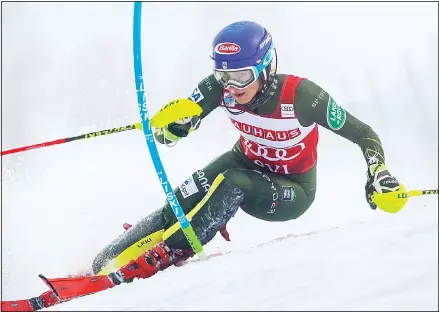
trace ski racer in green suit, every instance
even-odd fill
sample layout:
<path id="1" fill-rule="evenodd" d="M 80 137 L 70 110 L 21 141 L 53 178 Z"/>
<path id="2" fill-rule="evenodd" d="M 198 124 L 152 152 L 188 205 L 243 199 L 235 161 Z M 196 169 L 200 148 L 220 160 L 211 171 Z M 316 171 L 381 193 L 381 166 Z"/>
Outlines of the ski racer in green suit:
<path id="1" fill-rule="evenodd" d="M 234 146 L 189 176 L 175 191 L 176 197 L 186 215 L 191 218 L 191 224 L 201 243 L 205 246 L 218 232 L 228 240 L 226 225 L 239 209 L 256 218 L 270 222 L 283 222 L 299 218 L 312 204 L 316 196 L 317 150 L 320 126 L 360 146 L 366 164 L 368 176 L 365 187 L 366 199 L 372 210 L 377 208 L 370 198 L 373 192 L 382 193 L 400 190 L 401 184 L 391 175 L 385 164 L 384 150 L 379 138 L 372 128 L 350 114 L 333 99 L 329 93 L 311 80 L 287 74 L 277 74 L 277 56 L 271 34 L 261 25 L 250 21 L 241 21 L 226 26 L 215 37 L 212 44 L 213 73 L 202 80 L 188 98 L 202 108 L 201 115 L 182 119 L 154 130 L 155 138 L 159 143 L 171 146 L 201 126 L 204 118 L 217 108 L 225 112 L 241 135 Z M 172 265 L 179 265 L 194 254 L 182 231 L 169 203 L 165 204 L 120 235 L 97 255 L 93 263 L 93 274 L 105 274 L 118 270 L 112 276 L 116 283 L 133 281 L 134 277 L 146 278 Z M 171 106 L 179 101 L 174 101 L 166 106 Z"/>

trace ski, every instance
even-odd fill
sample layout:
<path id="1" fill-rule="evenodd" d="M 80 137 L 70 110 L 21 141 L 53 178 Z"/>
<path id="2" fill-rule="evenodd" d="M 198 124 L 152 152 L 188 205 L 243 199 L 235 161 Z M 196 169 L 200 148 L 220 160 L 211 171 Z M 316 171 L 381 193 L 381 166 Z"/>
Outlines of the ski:
<path id="1" fill-rule="evenodd" d="M 115 286 L 116 284 L 111 281 L 109 275 L 95 276 L 77 276 L 62 278 L 48 278 L 41 274 L 39 276 L 50 289 L 38 297 L 34 297 L 29 299 L 2 301 L 1 311 L 36 311 L 77 298 L 99 292 Z"/>
<path id="2" fill-rule="evenodd" d="M 63 302 L 55 294 L 52 290 L 48 290 L 39 296 L 28 299 L 18 300 L 2 301 L 1 306 L 1 311 L 37 311 L 54 305 Z"/>
<path id="3" fill-rule="evenodd" d="M 2 301 L 1 306 L 1 311 L 35 311 L 40 310 L 45 307 L 44 306 L 44 305 L 41 298 L 39 297 L 33 297 L 35 298 L 12 301 Z"/>
<path id="4" fill-rule="evenodd" d="M 116 273 L 113 272 L 107 275 L 75 275 L 59 278 L 48 278 L 41 274 L 38 275 L 42 280 L 50 289 L 41 295 L 33 298 L 20 300 L 2 301 L 1 311 L 37 311 L 58 304 L 106 290 L 122 283 L 128 283 L 132 281 L 126 281 Z M 218 252 L 213 254 L 208 255 L 208 259 L 224 255 L 230 253 L 230 251 L 225 253 Z M 198 259 L 193 259 L 182 263 L 178 266 L 193 264 L 201 261 Z"/>
<path id="5" fill-rule="evenodd" d="M 43 281 L 53 292 L 60 300 L 64 301 L 83 296 L 89 295 L 95 293 L 114 287 L 117 283 L 114 283 L 110 277 L 110 274 L 114 276 L 114 273 L 110 273 L 109 275 L 91 276 L 82 276 L 59 278 L 48 278 L 40 274 L 39 276 Z"/>
<path id="6" fill-rule="evenodd" d="M 114 272 L 107 275 L 101 275 L 97 276 L 93 275 L 85 276 L 76 276 L 60 278 L 48 278 L 41 274 L 39 276 L 60 300 L 64 301 L 79 297 L 96 293 L 111 288 L 120 284 L 130 282 L 126 280 L 116 272 L 115 274 Z M 217 253 L 208 255 L 208 259 L 224 255 L 224 253 L 219 252 Z M 181 265 L 198 262 L 199 258 L 188 262 Z"/>

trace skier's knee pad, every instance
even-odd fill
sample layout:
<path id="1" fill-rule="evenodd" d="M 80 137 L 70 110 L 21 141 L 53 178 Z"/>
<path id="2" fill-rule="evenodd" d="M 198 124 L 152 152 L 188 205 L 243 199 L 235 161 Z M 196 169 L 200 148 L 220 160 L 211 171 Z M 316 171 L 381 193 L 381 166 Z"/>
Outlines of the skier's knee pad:
<path id="1" fill-rule="evenodd" d="M 203 198 L 186 216 L 190 222 L 198 238 L 203 245 L 207 244 L 215 235 L 235 214 L 244 197 L 243 193 L 239 188 L 229 184 L 224 174 L 219 174 L 212 184 L 208 192 Z M 190 246 L 182 231 L 179 223 L 175 223 L 165 231 L 163 238 L 169 247 L 179 249 L 190 249 Z"/>

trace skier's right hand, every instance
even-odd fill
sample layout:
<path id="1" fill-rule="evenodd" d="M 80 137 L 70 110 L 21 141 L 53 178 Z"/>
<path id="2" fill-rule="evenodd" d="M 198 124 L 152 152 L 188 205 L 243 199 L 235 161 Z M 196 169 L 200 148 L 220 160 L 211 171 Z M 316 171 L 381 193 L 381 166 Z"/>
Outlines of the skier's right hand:
<path id="1" fill-rule="evenodd" d="M 198 128 L 200 125 L 201 120 L 198 116 L 190 117 L 178 120 L 162 128 L 158 128 L 154 130 L 154 134 L 155 138 L 159 143 L 164 144 L 168 146 L 173 146 L 179 140 Z"/>
<path id="2" fill-rule="evenodd" d="M 394 176 L 390 174 L 385 164 L 377 162 L 372 164 L 368 167 L 367 174 L 367 180 L 365 188 L 366 192 L 366 198 L 371 208 L 375 210 L 377 206 L 372 200 L 372 195 L 376 192 L 381 194 L 384 193 L 395 192 L 400 189 L 400 184 L 398 180 Z M 383 210 L 387 210 L 381 207 L 379 207 Z"/>

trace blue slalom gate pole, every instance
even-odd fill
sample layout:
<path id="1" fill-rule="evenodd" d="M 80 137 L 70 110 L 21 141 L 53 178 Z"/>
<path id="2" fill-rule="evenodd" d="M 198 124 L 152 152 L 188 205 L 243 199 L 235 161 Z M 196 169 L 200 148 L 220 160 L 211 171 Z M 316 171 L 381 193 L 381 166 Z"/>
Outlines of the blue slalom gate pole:
<path id="1" fill-rule="evenodd" d="M 145 96 L 144 88 L 142 64 L 141 49 L 141 26 L 142 2 L 134 2 L 133 35 L 133 45 L 134 69 L 137 98 L 139 110 L 142 126 L 148 149 L 161 185 L 166 195 L 166 198 L 170 205 L 177 219 L 181 226 L 183 232 L 192 248 L 201 260 L 206 258 L 206 257 L 203 251 L 203 247 L 195 233 L 192 227 L 180 205 L 170 184 L 160 158 L 151 128 L 148 109 Z"/>

